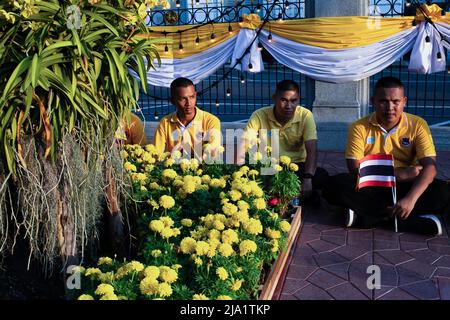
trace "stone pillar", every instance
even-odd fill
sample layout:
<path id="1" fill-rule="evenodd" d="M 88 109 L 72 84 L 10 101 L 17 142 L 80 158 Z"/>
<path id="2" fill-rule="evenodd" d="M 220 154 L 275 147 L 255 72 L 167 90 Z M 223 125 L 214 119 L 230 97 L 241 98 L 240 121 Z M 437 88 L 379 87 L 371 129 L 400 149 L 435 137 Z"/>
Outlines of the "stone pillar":
<path id="1" fill-rule="evenodd" d="M 311 81 L 310 87 L 314 93 L 313 104 L 313 113 L 318 127 L 319 143 L 319 147 L 323 150 L 341 150 L 345 147 L 346 139 L 346 133 L 348 124 L 367 114 L 369 103 L 369 80 L 365 79 L 360 81 L 350 82 L 342 84 L 335 84 L 318 81 Z M 367 16 L 369 13 L 370 0 L 307 0 L 305 14 L 309 17 L 348 16 Z"/>

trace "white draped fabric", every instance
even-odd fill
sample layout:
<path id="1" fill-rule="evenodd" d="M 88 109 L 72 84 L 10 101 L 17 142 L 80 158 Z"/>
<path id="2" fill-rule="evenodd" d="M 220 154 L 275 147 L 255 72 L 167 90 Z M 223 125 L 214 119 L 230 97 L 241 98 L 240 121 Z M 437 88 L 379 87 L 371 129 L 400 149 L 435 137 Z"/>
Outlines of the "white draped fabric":
<path id="1" fill-rule="evenodd" d="M 258 46 L 258 40 L 268 52 L 280 63 L 294 70 L 304 74 L 316 80 L 335 83 L 340 83 L 364 79 L 381 71 L 411 50 L 409 69 L 418 73 L 431 73 L 443 71 L 446 67 L 446 59 L 443 46 L 450 47 L 445 41 L 441 41 L 439 32 L 450 40 L 450 25 L 443 23 L 436 23 L 439 33 L 431 24 L 423 22 L 416 27 L 402 31 L 388 38 L 372 44 L 353 48 L 339 49 L 327 49 L 303 44 L 272 34 L 272 42 L 268 41 L 269 31 L 261 30 L 258 39 L 254 40 L 257 34 L 255 30 L 241 29 L 239 34 L 203 52 L 181 59 L 162 59 L 161 65 L 148 73 L 147 78 L 149 84 L 154 86 L 169 87 L 173 79 L 181 76 L 189 78 L 196 84 L 215 72 L 223 65 L 231 60 L 231 67 L 235 64 L 237 59 L 243 56 L 248 46 L 253 42 L 249 54 L 245 55 L 236 69 L 249 72 L 260 72 L 264 70 L 263 61 Z M 438 51 L 442 53 L 442 59 L 437 59 Z M 250 71 L 248 67 L 251 61 L 253 67 Z M 431 37 L 429 42 L 425 41 L 427 36 Z"/>

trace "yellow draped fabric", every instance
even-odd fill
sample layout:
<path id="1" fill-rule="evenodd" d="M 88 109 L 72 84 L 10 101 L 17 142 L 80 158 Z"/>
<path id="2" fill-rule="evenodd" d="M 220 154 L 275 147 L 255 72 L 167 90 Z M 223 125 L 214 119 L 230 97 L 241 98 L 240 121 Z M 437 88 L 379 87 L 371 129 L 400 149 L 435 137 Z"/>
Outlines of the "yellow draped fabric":
<path id="1" fill-rule="evenodd" d="M 429 5 L 424 4 L 421 7 L 416 9 L 416 18 L 415 18 L 417 22 L 421 22 L 426 20 L 425 16 L 429 17 L 433 22 L 445 22 L 450 23 L 450 13 L 446 13 L 445 17 L 442 14 L 442 9 L 439 5 L 435 4 Z"/>

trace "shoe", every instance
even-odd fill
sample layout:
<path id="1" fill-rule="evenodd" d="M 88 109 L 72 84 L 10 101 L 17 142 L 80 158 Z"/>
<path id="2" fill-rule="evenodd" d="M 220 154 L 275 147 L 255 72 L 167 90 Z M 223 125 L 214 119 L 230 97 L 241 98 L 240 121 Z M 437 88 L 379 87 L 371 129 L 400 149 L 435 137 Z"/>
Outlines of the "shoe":
<path id="1" fill-rule="evenodd" d="M 347 211 L 347 217 L 345 226 L 348 227 L 350 227 L 354 225 L 356 220 L 357 216 L 353 210 L 349 208 Z"/>
<path id="2" fill-rule="evenodd" d="M 433 215 L 423 215 L 419 216 L 412 216 L 404 220 L 398 220 L 399 231 L 403 231 L 410 232 L 425 235 L 429 235 L 438 236 L 442 235 L 443 231 L 442 225 L 440 220 L 437 216 Z"/>

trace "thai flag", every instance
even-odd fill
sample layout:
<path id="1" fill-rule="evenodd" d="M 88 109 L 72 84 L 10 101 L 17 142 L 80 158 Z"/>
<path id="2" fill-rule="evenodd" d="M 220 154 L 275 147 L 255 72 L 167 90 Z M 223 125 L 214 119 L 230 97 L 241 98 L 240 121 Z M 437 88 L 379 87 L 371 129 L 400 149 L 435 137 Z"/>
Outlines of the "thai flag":
<path id="1" fill-rule="evenodd" d="M 369 155 L 360 160 L 359 172 L 358 189 L 366 187 L 395 187 L 396 183 L 394 169 L 394 160 L 392 155 L 386 154 L 377 154 L 373 155 Z"/>

